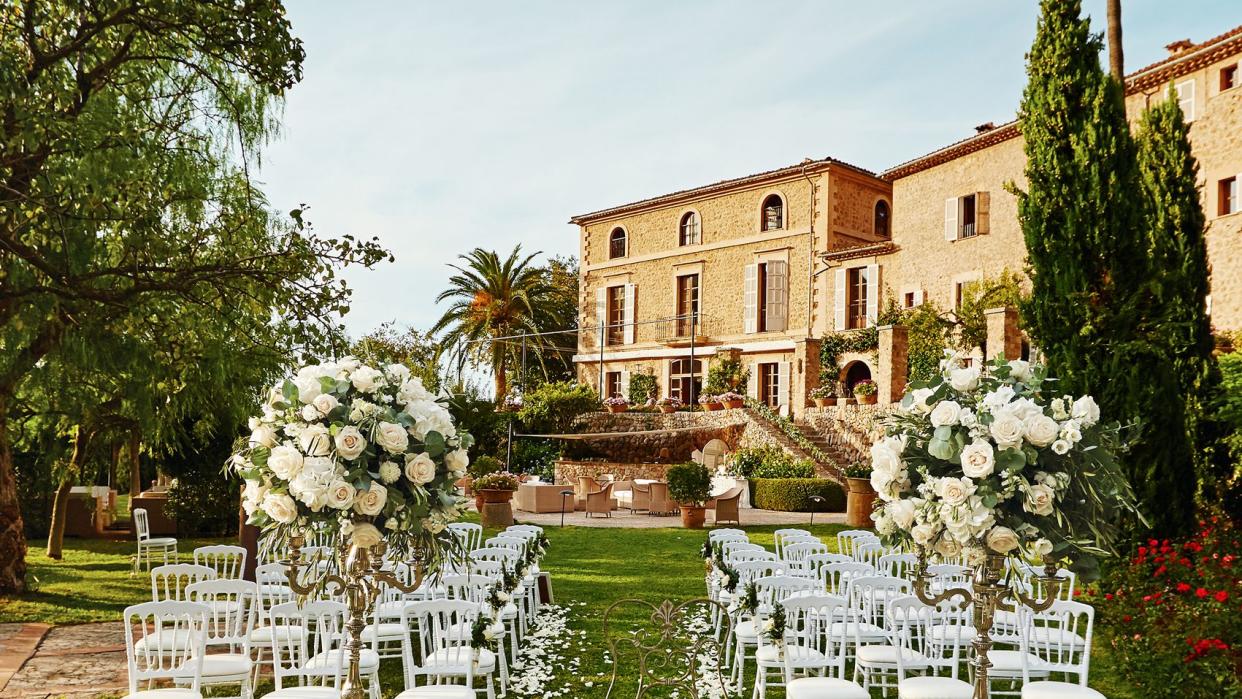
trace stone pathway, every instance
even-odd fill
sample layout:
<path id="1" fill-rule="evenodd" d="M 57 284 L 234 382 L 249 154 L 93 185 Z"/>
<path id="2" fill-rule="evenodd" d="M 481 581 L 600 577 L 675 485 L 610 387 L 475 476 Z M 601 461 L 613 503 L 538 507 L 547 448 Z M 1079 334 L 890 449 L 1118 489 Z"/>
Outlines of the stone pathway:
<path id="1" fill-rule="evenodd" d="M 126 694 L 127 676 L 123 626 L 121 621 L 50 627 L 45 624 L 0 624 L 0 699 L 29 699 L 47 697 L 78 697 Z"/>

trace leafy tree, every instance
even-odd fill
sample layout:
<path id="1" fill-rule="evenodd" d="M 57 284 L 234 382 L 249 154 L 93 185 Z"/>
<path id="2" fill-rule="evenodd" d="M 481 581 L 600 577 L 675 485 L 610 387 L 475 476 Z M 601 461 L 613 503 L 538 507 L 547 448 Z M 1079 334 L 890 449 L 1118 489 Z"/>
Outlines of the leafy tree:
<path id="1" fill-rule="evenodd" d="M 966 283 L 963 288 L 960 306 L 954 313 L 957 325 L 956 345 L 961 349 L 968 350 L 978 347 L 986 351 L 987 335 L 987 321 L 985 312 L 989 309 L 1004 307 L 1019 308 L 1024 298 L 1020 275 L 1005 268 L 998 277 L 984 277 L 983 279 Z"/>
<path id="2" fill-rule="evenodd" d="M 477 248 L 461 256 L 462 265 L 450 265 L 456 272 L 450 279 L 449 287 L 436 298 L 437 302 L 451 301 L 449 306 L 431 330 L 454 356 L 460 369 L 467 362 L 487 366 L 493 374 L 496 404 L 502 403 L 508 394 L 510 371 L 521 366 L 523 342 L 513 338 L 524 333 L 530 335 L 525 341 L 528 363 L 546 369 L 546 361 L 553 351 L 548 339 L 536 334 L 544 330 L 560 328 L 567 320 L 559 314 L 570 307 L 560 298 L 565 290 L 555 285 L 547 271 L 531 263 L 539 252 L 523 257 L 519 244 L 503 259 L 495 252 Z"/>
<path id="3" fill-rule="evenodd" d="M 288 220 L 272 213 L 249 175 L 261 147 L 275 132 L 274 114 L 285 91 L 300 79 L 303 52 L 277 0 L 31 0 L 0 9 L 0 192 L 0 384 L 0 592 L 24 589 L 25 545 L 14 482 L 9 417 L 19 400 L 34 414 L 49 414 L 55 404 L 39 407 L 27 379 L 40 366 L 58 367 L 64 377 L 93 376 L 101 358 L 86 355 L 113 351 L 127 335 L 172 341 L 185 332 L 186 308 L 228 331 L 239 349 L 264 346 L 287 357 L 339 342 L 339 316 L 348 309 L 349 290 L 335 272 L 340 265 L 376 263 L 388 256 L 376 243 L 316 237 L 297 209 Z M 67 418 L 82 447 L 91 421 Z M 100 396 L 115 395 L 116 386 L 95 385 Z M 121 404 L 121 416 L 141 414 Z M 255 318 L 273 332 L 257 332 Z"/>
<path id="4" fill-rule="evenodd" d="M 434 392 L 440 390 L 444 383 L 440 366 L 441 356 L 441 347 L 430 332 L 422 332 L 410 326 L 400 330 L 393 321 L 389 321 L 357 340 L 350 349 L 351 353 L 369 362 L 383 365 L 399 363 L 409 367 L 412 376 L 420 378 L 427 389 Z"/>

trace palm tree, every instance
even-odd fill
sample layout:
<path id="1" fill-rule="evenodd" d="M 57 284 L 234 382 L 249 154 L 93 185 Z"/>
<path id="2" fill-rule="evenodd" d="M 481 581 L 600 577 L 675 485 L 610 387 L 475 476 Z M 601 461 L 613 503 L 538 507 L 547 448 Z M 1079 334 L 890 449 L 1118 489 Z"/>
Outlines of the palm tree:
<path id="1" fill-rule="evenodd" d="M 1124 64 L 1122 38 L 1121 0 L 1107 0 L 1107 37 L 1110 66 L 1110 73 L 1120 82 L 1124 82 Z"/>
<path id="2" fill-rule="evenodd" d="M 451 301 L 450 305 L 431 330 L 440 340 L 461 369 L 467 360 L 490 365 L 494 378 L 496 404 L 503 402 L 509 390 L 508 376 L 511 367 L 520 360 L 521 343 L 512 341 L 495 341 L 500 338 L 558 328 L 567 321 L 557 309 L 565 307 L 559 301 L 563 291 L 553 284 L 546 269 L 531 264 L 539 252 L 523 257 L 520 244 L 503 260 L 497 252 L 477 248 L 459 257 L 464 264 L 449 264 L 457 272 L 449 279 L 449 288 L 438 295 L 436 301 Z M 541 364 L 546 341 L 537 336 L 527 339 L 528 356 Z"/>

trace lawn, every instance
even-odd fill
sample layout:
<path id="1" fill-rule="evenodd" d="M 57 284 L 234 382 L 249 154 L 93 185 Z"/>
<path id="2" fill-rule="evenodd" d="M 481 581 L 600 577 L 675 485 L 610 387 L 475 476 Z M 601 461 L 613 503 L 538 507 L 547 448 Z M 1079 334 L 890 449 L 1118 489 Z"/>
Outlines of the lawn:
<path id="1" fill-rule="evenodd" d="M 632 598 L 658 603 L 666 599 L 685 600 L 704 595 L 703 564 L 698 552 L 706 536 L 705 532 L 680 529 L 601 529 L 551 526 L 547 531 L 552 547 L 542 567 L 551 574 L 556 602 L 569 606 L 568 631 L 564 643 L 554 644 L 563 659 L 556 664 L 554 679 L 546 684 L 547 690 L 568 689 L 561 697 L 603 697 L 612 670 L 600 624 L 606 608 L 617 600 Z M 132 542 L 67 540 L 64 561 L 51 561 L 43 555 L 41 542 L 31 542 L 30 571 L 35 590 L 16 599 L 0 599 L 0 621 L 40 621 L 60 624 L 117 619 L 126 605 L 150 598 L 147 575 L 130 576 L 130 559 L 135 548 Z M 1097 633 L 1092 661 L 1091 684 L 1112 699 L 1124 699 L 1136 696 L 1112 680 L 1106 633 Z M 387 660 L 382 674 L 386 698 L 402 690 L 399 663 Z M 613 697 L 634 697 L 633 668 L 621 668 L 622 679 Z M 747 527 L 752 541 L 771 547 L 773 527 Z M 624 626 L 646 624 L 645 614 L 633 607 L 618 617 Z M 840 525 L 816 525 L 812 531 L 833 546 Z M 196 546 L 212 540 L 181 541 L 183 557 Z M 773 689 L 768 697 L 780 699 L 784 693 Z"/>

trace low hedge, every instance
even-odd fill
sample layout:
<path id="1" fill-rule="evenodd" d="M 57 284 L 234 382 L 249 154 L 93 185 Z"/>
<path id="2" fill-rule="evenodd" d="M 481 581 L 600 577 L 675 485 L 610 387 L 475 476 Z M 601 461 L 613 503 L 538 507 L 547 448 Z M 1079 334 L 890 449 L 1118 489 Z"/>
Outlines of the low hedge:
<path id="1" fill-rule="evenodd" d="M 783 478 L 767 479 L 761 478 L 751 480 L 752 494 L 752 503 L 756 508 L 779 511 L 804 512 L 811 512 L 814 506 L 809 497 L 817 495 L 821 496 L 826 500 L 818 511 L 836 512 L 845 511 L 846 495 L 842 487 L 832 480 L 821 478 Z"/>

